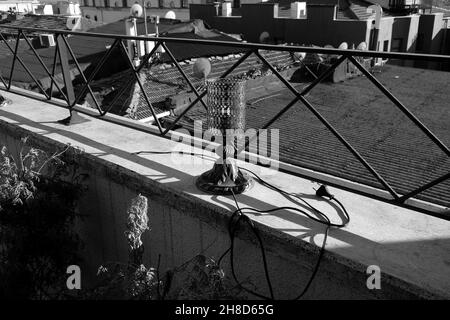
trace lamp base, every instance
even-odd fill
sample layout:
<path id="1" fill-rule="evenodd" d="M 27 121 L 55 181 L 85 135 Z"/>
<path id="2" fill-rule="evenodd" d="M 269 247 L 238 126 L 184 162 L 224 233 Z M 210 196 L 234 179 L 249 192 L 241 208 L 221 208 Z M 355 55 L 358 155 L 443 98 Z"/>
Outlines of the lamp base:
<path id="1" fill-rule="evenodd" d="M 80 116 L 76 111 L 72 110 L 70 113 L 69 117 L 56 121 L 59 123 L 67 126 L 75 124 L 77 124 L 90 121 Z"/>
<path id="2" fill-rule="evenodd" d="M 215 163 L 212 169 L 199 176 L 196 181 L 196 186 L 201 190 L 208 193 L 228 195 L 233 193 L 237 194 L 245 192 L 253 186 L 253 180 L 247 173 L 240 171 L 236 163 L 229 159 L 227 159 L 223 162 L 220 160 Z"/>

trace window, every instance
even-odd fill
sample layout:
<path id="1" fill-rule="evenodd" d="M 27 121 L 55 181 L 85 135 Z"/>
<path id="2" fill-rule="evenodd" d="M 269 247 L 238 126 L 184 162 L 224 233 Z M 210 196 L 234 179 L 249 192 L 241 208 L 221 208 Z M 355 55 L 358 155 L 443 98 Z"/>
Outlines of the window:
<path id="1" fill-rule="evenodd" d="M 389 48 L 389 40 L 385 40 L 383 44 L 383 51 L 387 52 Z"/>
<path id="2" fill-rule="evenodd" d="M 98 19 L 96 15 L 94 17 L 95 22 L 96 21 L 98 21 Z"/>
<path id="3" fill-rule="evenodd" d="M 401 52 L 403 50 L 402 47 L 403 39 L 401 38 L 395 38 L 392 40 L 391 47 L 391 52 Z"/>

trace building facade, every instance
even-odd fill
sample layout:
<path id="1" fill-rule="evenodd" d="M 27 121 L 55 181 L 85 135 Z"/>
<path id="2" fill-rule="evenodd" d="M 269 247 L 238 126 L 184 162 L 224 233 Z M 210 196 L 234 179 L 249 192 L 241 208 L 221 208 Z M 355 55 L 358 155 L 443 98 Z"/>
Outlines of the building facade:
<path id="1" fill-rule="evenodd" d="M 38 0 L 18 0 L 14 1 L 4 0 L 0 0 L 0 11 L 7 12 L 9 12 L 31 13 L 35 12 L 33 10 L 38 6 L 39 2 Z"/>
<path id="2" fill-rule="evenodd" d="M 84 17 L 100 23 L 109 23 L 117 21 L 130 16 L 130 9 L 133 4 L 137 3 L 145 7 L 148 15 L 156 15 L 163 16 L 170 10 L 176 14 L 177 19 L 185 20 L 189 20 L 189 12 L 188 8 L 190 3 L 207 3 L 203 0 L 80 0 L 80 8 Z"/>
<path id="3" fill-rule="evenodd" d="M 301 45 L 316 45 L 321 46 L 330 45 L 337 47 L 343 42 L 347 42 L 349 47 L 356 46 L 363 41 L 369 44 L 374 43 L 375 50 L 390 52 L 416 52 L 434 54 L 449 54 L 450 40 L 449 25 L 449 18 L 440 13 L 429 13 L 398 15 L 391 15 L 385 14 L 380 17 L 377 30 L 375 22 L 376 18 L 375 14 L 357 17 L 346 16 L 336 2 L 320 1 L 329 3 L 306 3 L 306 16 L 293 17 L 289 14 L 281 15 L 278 4 L 270 3 L 244 4 L 240 7 L 240 15 L 226 16 L 212 4 L 190 4 L 190 19 L 202 19 L 210 26 L 228 33 L 241 34 L 243 39 L 252 42 L 260 42 L 262 34 L 269 35 L 271 43 L 293 43 Z M 449 66 L 444 66 L 433 63 L 421 62 L 401 61 L 399 64 L 449 70 Z"/>

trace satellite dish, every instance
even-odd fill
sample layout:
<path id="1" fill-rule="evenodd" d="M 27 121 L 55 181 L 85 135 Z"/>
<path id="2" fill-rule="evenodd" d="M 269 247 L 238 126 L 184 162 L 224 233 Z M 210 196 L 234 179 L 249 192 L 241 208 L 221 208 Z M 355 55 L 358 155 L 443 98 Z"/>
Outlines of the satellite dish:
<path id="1" fill-rule="evenodd" d="M 268 43 L 270 38 L 270 34 L 266 31 L 265 31 L 261 33 L 259 37 L 259 42 L 262 43 Z"/>
<path id="2" fill-rule="evenodd" d="M 197 59 L 193 66 L 193 74 L 195 78 L 202 79 L 206 79 L 210 73 L 211 71 L 211 66 L 210 61 L 206 58 L 201 58 Z"/>
<path id="3" fill-rule="evenodd" d="M 342 42 L 339 46 L 338 49 L 345 50 L 349 49 L 348 48 L 348 44 L 346 42 Z"/>
<path id="4" fill-rule="evenodd" d="M 131 7 L 130 12 L 131 16 L 136 17 L 141 17 L 143 13 L 143 9 L 142 6 L 136 3 Z"/>
<path id="5" fill-rule="evenodd" d="M 367 50 L 367 46 L 366 42 L 362 42 L 357 46 L 357 50 L 359 50 L 363 51 Z"/>
<path id="6" fill-rule="evenodd" d="M 171 10 L 167 12 L 164 17 L 167 19 L 176 19 L 176 15 L 174 11 Z"/>

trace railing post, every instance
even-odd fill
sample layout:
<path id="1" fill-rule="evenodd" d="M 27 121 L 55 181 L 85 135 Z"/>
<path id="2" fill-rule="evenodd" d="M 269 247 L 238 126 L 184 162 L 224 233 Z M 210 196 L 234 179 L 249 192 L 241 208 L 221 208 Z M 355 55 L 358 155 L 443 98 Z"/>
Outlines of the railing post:
<path id="1" fill-rule="evenodd" d="M 64 85 L 66 92 L 67 101 L 70 114 L 69 117 L 59 120 L 58 122 L 65 125 L 69 125 L 80 121 L 80 117 L 73 109 L 75 101 L 75 95 L 73 86 L 71 76 L 69 61 L 67 51 L 67 47 L 64 40 L 64 34 L 56 35 L 56 36 L 57 42 L 57 46 L 63 79 Z"/>
<path id="2" fill-rule="evenodd" d="M 66 90 L 68 106 L 72 112 L 72 104 L 75 100 L 75 96 L 72 81 L 70 74 L 70 68 L 68 58 L 67 49 L 63 40 L 64 35 L 57 35 L 57 42 L 58 50 L 60 61 L 64 84 Z"/>

